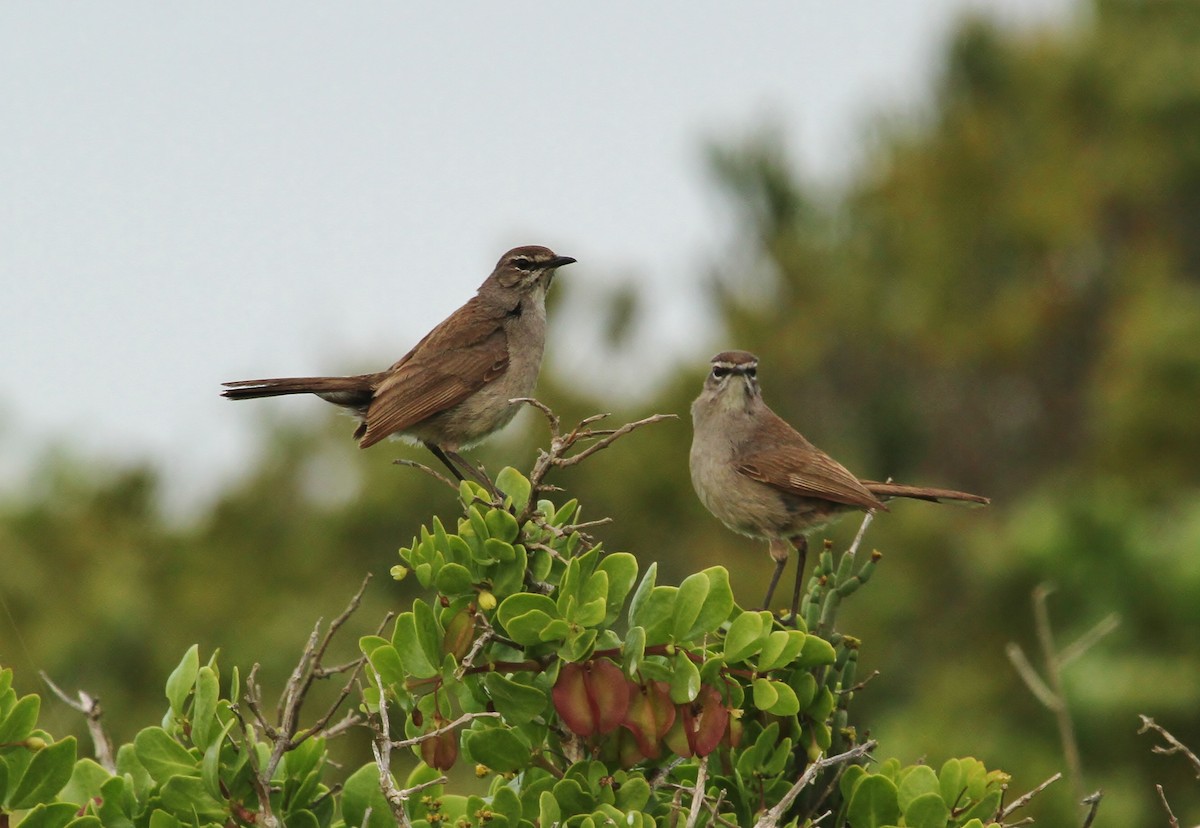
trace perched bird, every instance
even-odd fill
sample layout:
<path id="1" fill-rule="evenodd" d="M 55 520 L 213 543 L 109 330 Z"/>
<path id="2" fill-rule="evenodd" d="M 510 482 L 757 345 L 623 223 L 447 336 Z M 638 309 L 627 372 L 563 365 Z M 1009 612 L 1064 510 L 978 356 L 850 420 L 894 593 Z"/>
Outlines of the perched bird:
<path id="1" fill-rule="evenodd" d="M 776 564 L 763 604 L 767 609 L 793 544 L 799 554 L 792 606 L 793 618 L 798 610 L 807 546 L 807 535 L 853 510 L 887 510 L 884 500 L 901 497 L 939 502 L 944 500 L 988 504 L 988 498 L 958 491 L 861 480 L 815 446 L 771 410 L 763 400 L 756 376 L 758 359 L 746 351 L 728 351 L 716 355 L 702 391 L 691 407 L 694 431 L 690 455 L 690 473 L 695 490 L 705 507 L 732 531 L 769 541 L 769 552 Z"/>
<path id="2" fill-rule="evenodd" d="M 508 401 L 533 394 L 543 356 L 546 325 L 545 297 L 557 268 L 577 261 L 540 246 L 522 246 L 506 252 L 472 298 L 434 328 L 405 355 L 384 371 L 345 377 L 309 377 L 248 380 L 224 383 L 223 396 L 234 400 L 294 394 L 312 394 L 349 410 L 361 421 L 354 434 L 363 449 L 393 434 L 425 446 L 461 481 L 464 470 L 491 489 L 491 482 L 459 454 L 508 424 L 518 409 Z"/>

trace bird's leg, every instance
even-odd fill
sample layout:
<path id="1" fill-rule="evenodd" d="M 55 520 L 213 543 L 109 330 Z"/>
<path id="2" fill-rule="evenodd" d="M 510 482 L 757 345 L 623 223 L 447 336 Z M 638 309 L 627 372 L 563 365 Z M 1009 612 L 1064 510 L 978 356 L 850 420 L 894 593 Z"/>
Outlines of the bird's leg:
<path id="1" fill-rule="evenodd" d="M 772 575 L 763 603 L 763 609 L 769 611 L 773 594 L 789 557 L 790 547 L 786 540 L 773 538 L 769 542 L 769 552 L 776 563 L 776 567 Z"/>
<path id="2" fill-rule="evenodd" d="M 500 494 L 491 480 L 477 468 L 455 451 L 444 449 L 432 443 L 426 443 L 427 448 L 447 467 L 458 481 L 464 480 L 464 471 L 485 488 L 491 494 L 494 499 L 500 500 Z"/>
<path id="3" fill-rule="evenodd" d="M 805 568 L 808 542 L 806 535 L 800 535 L 793 540 L 793 544 L 798 554 L 797 559 L 797 564 L 791 610 L 791 617 L 793 625 L 798 615 L 798 610 L 803 590 L 803 576 Z"/>
<path id="4" fill-rule="evenodd" d="M 459 468 L 453 464 L 445 451 L 435 444 L 427 442 L 425 445 L 429 450 L 451 473 L 460 482 L 464 479 L 463 475 Z"/>
<path id="5" fill-rule="evenodd" d="M 502 499 L 501 493 L 497 490 L 494 484 L 482 470 L 456 452 L 447 450 L 446 453 L 451 459 L 460 464 L 465 471 L 486 489 L 498 500 Z"/>

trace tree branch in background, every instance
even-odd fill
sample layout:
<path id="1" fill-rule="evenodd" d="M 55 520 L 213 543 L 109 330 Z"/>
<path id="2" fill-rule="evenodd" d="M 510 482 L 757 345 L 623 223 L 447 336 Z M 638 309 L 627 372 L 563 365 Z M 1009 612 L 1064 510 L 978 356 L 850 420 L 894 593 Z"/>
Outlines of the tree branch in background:
<path id="1" fill-rule="evenodd" d="M 72 699 L 50 679 L 46 672 L 39 670 L 39 675 L 59 699 L 73 709 L 83 714 L 94 745 L 94 752 L 97 762 L 110 773 L 115 774 L 116 768 L 111 741 L 101 723 L 103 712 L 100 706 L 99 699 L 82 690 L 78 690 L 78 701 Z"/>
<path id="2" fill-rule="evenodd" d="M 1039 675 L 1018 644 L 1011 642 L 1006 646 L 1006 652 L 1016 671 L 1039 702 L 1054 714 L 1067 769 L 1077 797 L 1086 802 L 1083 772 L 1079 749 L 1062 681 L 1062 670 L 1070 662 L 1078 658 L 1119 625 L 1119 617 L 1115 614 L 1109 615 L 1073 643 L 1061 650 L 1057 649 L 1047 607 L 1047 600 L 1054 590 L 1054 586 L 1044 583 L 1034 589 L 1032 596 L 1036 632 L 1045 667 L 1045 680 Z"/>

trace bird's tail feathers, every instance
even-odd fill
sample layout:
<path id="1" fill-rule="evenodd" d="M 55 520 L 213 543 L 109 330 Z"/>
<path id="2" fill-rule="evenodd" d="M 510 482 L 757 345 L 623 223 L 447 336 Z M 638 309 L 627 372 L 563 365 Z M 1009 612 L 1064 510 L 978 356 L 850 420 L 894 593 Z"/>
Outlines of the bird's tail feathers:
<path id="1" fill-rule="evenodd" d="M 950 501 L 981 505 L 988 505 L 991 501 L 987 497 L 954 490 L 870 481 L 863 481 L 863 485 L 874 495 L 881 499 L 904 498 L 916 499 L 934 502 Z"/>
<path id="2" fill-rule="evenodd" d="M 314 394 L 332 403 L 352 407 L 366 406 L 371 400 L 373 389 L 369 376 L 351 376 L 347 377 L 305 377 L 247 380 L 223 383 L 222 396 L 236 400 L 298 394 Z"/>

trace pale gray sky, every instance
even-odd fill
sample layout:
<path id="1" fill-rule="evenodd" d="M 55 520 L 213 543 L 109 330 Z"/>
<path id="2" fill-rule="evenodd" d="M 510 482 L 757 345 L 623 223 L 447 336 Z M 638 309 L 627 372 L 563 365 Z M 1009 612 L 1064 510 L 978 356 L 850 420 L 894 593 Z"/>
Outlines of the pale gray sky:
<path id="1" fill-rule="evenodd" d="M 218 382 L 228 379 L 383 367 L 474 291 L 501 252 L 518 243 L 544 243 L 581 260 L 562 276 L 601 284 L 633 274 L 657 295 L 681 297 L 663 307 L 664 350 L 703 361 L 712 344 L 692 335 L 699 264 L 729 233 L 701 161 L 704 141 L 745 135 L 767 119 L 783 126 L 798 164 L 811 176 L 828 180 L 853 165 L 866 116 L 920 104 L 954 18 L 971 7 L 1019 22 L 1063 15 L 1069 0 L 860 0 L 856 2 L 490 3 L 311 2 L 93 3 L 11 0 L 0 9 L 0 487 L 18 486 L 34 450 L 52 440 L 72 443 L 93 456 L 153 459 L 175 481 L 210 481 L 236 471 L 239 455 L 250 448 L 258 411 L 219 399 Z M 277 404 L 315 415 L 318 403 L 293 400 Z"/>

